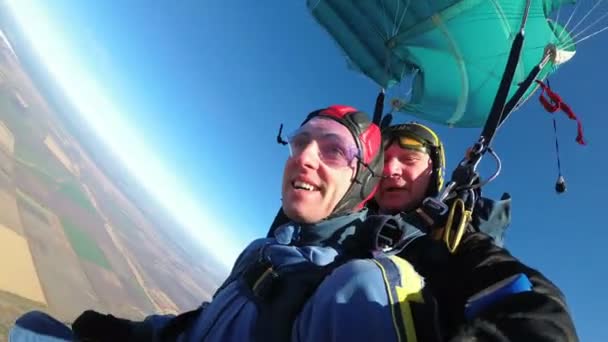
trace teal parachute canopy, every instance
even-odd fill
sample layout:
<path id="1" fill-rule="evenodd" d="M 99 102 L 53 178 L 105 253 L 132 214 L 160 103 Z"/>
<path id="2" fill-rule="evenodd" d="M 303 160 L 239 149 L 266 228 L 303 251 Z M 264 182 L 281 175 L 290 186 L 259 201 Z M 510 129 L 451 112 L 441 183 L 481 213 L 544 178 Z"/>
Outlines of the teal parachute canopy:
<path id="1" fill-rule="evenodd" d="M 394 109 L 431 121 L 455 127 L 482 127 L 488 116 L 504 71 L 513 39 L 520 29 L 526 6 L 525 0 L 318 0 L 307 0 L 308 8 L 317 21 L 341 47 L 352 66 L 366 75 L 382 87 L 387 89 L 408 81 L 409 93 L 408 98 L 393 102 Z M 549 56 L 537 78 L 543 80 L 561 64 L 569 60 L 575 54 L 575 45 L 571 35 L 564 27 L 548 17 L 570 0 L 532 0 L 526 25 L 524 45 L 508 97 L 514 94 L 518 86 L 544 57 Z M 523 103 L 539 86 L 534 82 L 526 92 L 519 104 Z"/>

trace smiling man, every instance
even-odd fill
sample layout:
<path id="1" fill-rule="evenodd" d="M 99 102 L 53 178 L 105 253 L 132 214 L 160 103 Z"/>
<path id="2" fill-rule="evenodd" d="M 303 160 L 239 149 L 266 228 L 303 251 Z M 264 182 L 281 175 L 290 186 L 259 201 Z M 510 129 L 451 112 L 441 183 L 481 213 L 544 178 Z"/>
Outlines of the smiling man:
<path id="1" fill-rule="evenodd" d="M 496 201 L 481 197 L 475 208 L 473 220 L 468 224 L 458 248 L 449 252 L 443 239 L 444 225 L 445 217 L 436 217 L 426 211 L 422 201 L 428 196 L 436 196 L 442 187 L 445 161 L 443 145 L 437 135 L 427 126 L 414 122 L 387 127 L 383 131 L 383 144 L 385 151 L 385 160 L 382 179 L 372 207 L 382 213 L 399 214 L 408 222 L 415 224 L 429 235 L 442 239 L 436 240 L 425 238 L 416 239 L 399 255 L 412 263 L 418 272 L 423 276 L 428 287 L 438 301 L 443 337 L 451 341 L 578 341 L 577 334 L 564 297 L 559 288 L 538 271 L 524 264 L 514 257 L 505 249 L 500 247 L 505 226 L 509 219 L 509 200 Z"/>
<path id="2" fill-rule="evenodd" d="M 359 148 L 352 134 L 346 126 L 338 121 L 320 117 L 311 120 L 289 137 L 289 143 L 290 153 L 293 157 L 288 160 L 284 170 L 282 190 L 283 210 L 287 216 L 296 221 L 303 223 L 312 223 L 320 221 L 328 217 L 332 212 L 337 213 L 345 212 L 352 209 L 352 201 L 362 201 L 356 190 L 359 186 L 355 185 L 351 191 L 347 193 L 353 182 L 356 174 Z M 308 153 L 307 149 L 311 148 L 311 142 L 315 142 L 316 147 L 321 153 L 317 156 L 313 153 Z M 361 174 L 367 170 L 360 170 Z"/>
<path id="3" fill-rule="evenodd" d="M 429 127 L 416 123 L 409 123 L 388 127 L 383 133 L 385 154 L 384 173 L 385 177 L 381 183 L 375 199 L 382 212 L 395 213 L 412 210 L 418 208 L 425 197 L 436 195 L 442 186 L 445 163 L 444 150 L 441 142 L 436 134 Z"/>
<path id="4" fill-rule="evenodd" d="M 273 230 L 271 236 L 253 241 L 239 256 L 228 278 L 217 291 L 210 303 L 205 303 L 195 310 L 176 316 L 152 315 L 139 323 L 88 310 L 72 324 L 72 331 L 42 313 L 32 312 L 21 317 L 11 332 L 11 341 L 38 341 L 51 340 L 49 336 L 68 338 L 74 335 L 78 340 L 110 341 L 373 341 L 438 340 L 440 332 L 435 329 L 435 308 L 422 279 L 406 261 L 382 252 L 392 241 L 404 246 L 424 234 L 393 216 L 383 215 L 369 215 L 365 204 L 374 195 L 382 171 L 383 155 L 381 132 L 378 126 L 370 122 L 366 114 L 348 106 L 333 106 L 311 113 L 285 143 L 291 152 L 285 163 L 282 185 L 282 210 L 285 220 Z"/>

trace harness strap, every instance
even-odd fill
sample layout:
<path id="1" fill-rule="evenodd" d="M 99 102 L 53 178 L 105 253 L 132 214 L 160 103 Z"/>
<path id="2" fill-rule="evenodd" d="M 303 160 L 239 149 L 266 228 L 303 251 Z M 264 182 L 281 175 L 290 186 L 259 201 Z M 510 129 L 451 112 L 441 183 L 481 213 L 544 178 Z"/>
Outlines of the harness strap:
<path id="1" fill-rule="evenodd" d="M 269 260 L 260 257 L 257 262 L 253 263 L 246 269 L 242 275 L 242 278 L 253 293 L 256 298 L 263 299 L 270 297 L 273 291 L 276 281 L 279 277 L 279 275 L 273 268 Z"/>
<path id="2" fill-rule="evenodd" d="M 320 266 L 310 263 L 289 267 L 285 270 L 263 272 L 257 280 L 252 282 L 253 277 L 247 282 L 249 286 L 253 283 L 254 287 L 250 287 L 254 296 L 258 309 L 258 316 L 254 330 L 255 341 L 287 341 L 291 339 L 293 323 L 298 315 L 324 279 L 334 270 L 353 258 L 345 257 L 324 266 Z"/>
<path id="3" fill-rule="evenodd" d="M 393 318 L 393 325 L 399 342 L 434 341 L 441 341 L 441 329 L 439 325 L 438 310 L 436 301 L 425 288 L 423 279 L 414 269 L 412 265 L 398 256 L 391 256 L 379 255 L 372 261 L 381 269 Z"/>

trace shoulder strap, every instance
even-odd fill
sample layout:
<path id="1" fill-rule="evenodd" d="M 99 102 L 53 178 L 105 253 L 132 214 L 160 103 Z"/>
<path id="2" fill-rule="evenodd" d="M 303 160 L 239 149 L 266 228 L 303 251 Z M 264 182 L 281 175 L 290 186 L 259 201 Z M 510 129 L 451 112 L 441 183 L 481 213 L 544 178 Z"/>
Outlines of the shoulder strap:
<path id="1" fill-rule="evenodd" d="M 255 340 L 260 341 L 290 341 L 293 323 L 308 300 L 314 293 L 323 280 L 334 270 L 353 258 L 343 258 L 325 266 L 320 266 L 309 263 L 292 268 L 284 272 L 277 272 L 271 277 L 267 271 L 264 276 L 266 280 L 257 280 L 257 289 L 253 291 L 258 307 L 258 318 L 255 328 Z M 272 284 L 260 285 L 265 282 L 271 281 Z"/>

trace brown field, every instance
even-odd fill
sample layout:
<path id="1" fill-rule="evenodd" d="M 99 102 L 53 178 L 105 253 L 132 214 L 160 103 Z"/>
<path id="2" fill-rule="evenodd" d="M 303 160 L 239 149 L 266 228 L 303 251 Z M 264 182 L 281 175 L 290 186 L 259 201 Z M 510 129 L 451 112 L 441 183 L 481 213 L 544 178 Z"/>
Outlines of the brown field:
<path id="1" fill-rule="evenodd" d="M 45 304 L 46 302 L 40 283 L 26 239 L 24 237 L 17 234 L 12 230 L 0 225 L 0 270 L 2 270 L 4 276 L 0 278 L 0 290 L 12 293 L 28 299 L 34 301 Z"/>
<path id="2" fill-rule="evenodd" d="M 133 297 L 133 291 L 123 285 L 123 282 L 119 279 L 115 273 L 111 271 L 87 261 L 82 261 L 81 266 L 87 276 L 98 299 L 101 307 L 104 312 L 111 312 L 118 316 L 122 317 L 143 318 L 146 312 L 152 312 L 149 304 L 142 303 L 142 296 Z"/>
<path id="3" fill-rule="evenodd" d="M 14 188 L 9 179 L 0 174 L 0 214 L 0 224 L 12 230 L 21 236 L 25 235 L 24 234 L 19 214 Z"/>
<path id="4" fill-rule="evenodd" d="M 132 259 L 124 245 L 123 240 L 117 234 L 113 226 L 106 223 L 105 228 L 116 248 L 118 253 L 114 253 L 121 256 L 120 267 L 126 266 L 125 270 L 119 274 L 132 274 L 133 276 L 130 281 L 125 281 L 131 298 L 138 303 L 140 307 L 146 309 L 147 312 L 158 310 L 158 307 L 155 302 L 153 297 L 147 292 L 147 286 L 141 273 L 141 269 L 138 265 L 137 261 Z"/>
<path id="5" fill-rule="evenodd" d="M 100 307 L 98 298 L 81 266 L 80 260 L 72 249 L 57 218 L 53 216 L 48 218 L 46 222 L 39 219 L 40 213 L 36 214 L 22 207 L 21 213 L 25 229 L 41 282 L 45 291 L 50 312 L 65 320 L 71 320 L 88 307 Z"/>
<path id="6" fill-rule="evenodd" d="M 48 136 L 44 139 L 44 143 L 49 150 L 63 166 L 75 176 L 77 177 L 79 176 L 79 172 L 78 168 L 74 165 L 61 148 L 56 140 L 50 135 L 46 135 Z"/>
<path id="7" fill-rule="evenodd" d="M 6 150 L 7 153 L 12 156 L 14 152 L 14 144 L 15 142 L 14 137 L 12 133 L 8 127 L 3 123 L 5 122 L 0 121 L 0 145 L 2 149 Z"/>
<path id="8" fill-rule="evenodd" d="M 116 184 L 129 184 L 123 180 L 118 182 L 109 177 L 66 128 L 60 116 L 53 110 L 16 58 L 10 55 L 0 41 L 0 342 L 5 339 L 7 329 L 20 314 L 35 308 L 48 312 L 64 322 L 70 322 L 87 308 L 135 319 L 155 313 L 175 313 L 195 308 L 204 300 L 208 300 L 218 284 L 216 272 L 211 276 L 209 267 L 202 259 L 199 265 L 191 265 L 194 261 L 158 230 L 181 229 L 177 227 L 163 227 L 140 210 L 150 199 L 137 195 L 137 203 L 130 199 L 134 197 Z"/>

